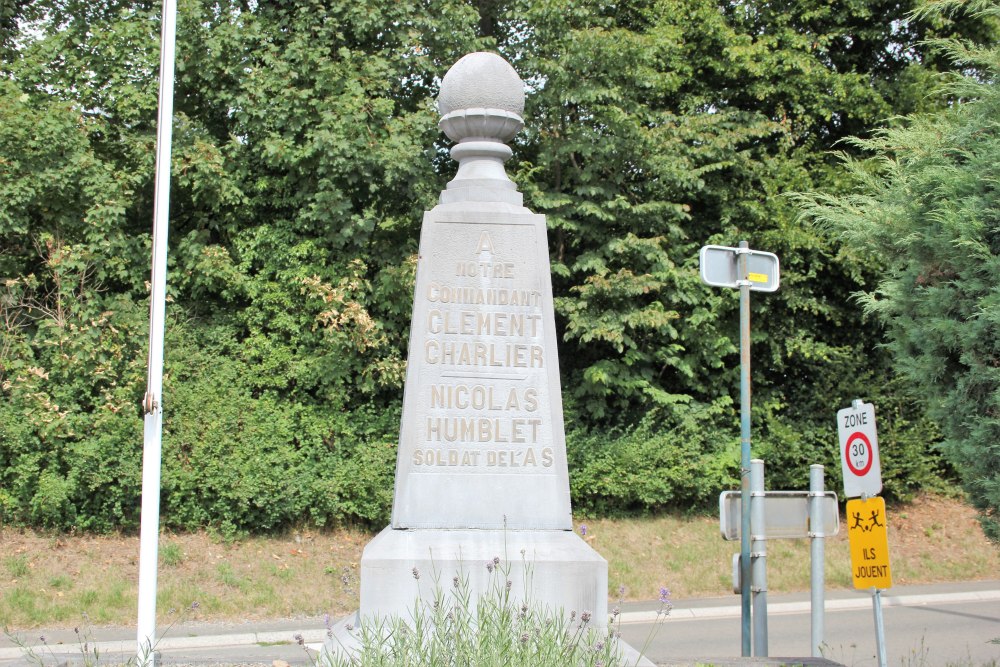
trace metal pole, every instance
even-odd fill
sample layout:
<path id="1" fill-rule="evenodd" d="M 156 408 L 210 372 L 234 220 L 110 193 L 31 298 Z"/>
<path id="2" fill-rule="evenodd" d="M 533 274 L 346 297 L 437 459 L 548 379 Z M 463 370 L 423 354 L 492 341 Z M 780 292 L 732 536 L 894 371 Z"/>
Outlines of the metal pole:
<path id="1" fill-rule="evenodd" d="M 163 416 L 162 383 L 169 207 L 170 163 L 172 130 L 176 19 L 176 0 L 164 0 L 161 23 L 161 47 L 155 178 L 149 346 L 147 374 L 147 390 L 143 401 L 144 427 L 137 632 L 137 664 L 141 667 L 149 667 L 155 663 L 156 605 L 162 421 Z"/>
<path id="2" fill-rule="evenodd" d="M 750 415 L 751 388 L 750 381 L 750 284 L 748 278 L 747 253 L 749 246 L 747 241 L 741 241 L 739 245 L 738 258 L 738 281 L 740 293 L 740 343 L 741 365 L 740 399 L 741 405 L 741 554 L 740 559 L 742 639 L 742 656 L 747 657 L 751 656 L 751 607 L 750 508 L 750 484 L 751 440 Z"/>
<path id="3" fill-rule="evenodd" d="M 887 659 L 885 641 L 885 634 L 880 593 L 880 589 L 873 588 L 873 610 L 875 619 L 876 631 L 876 641 L 879 667 L 887 667 Z"/>
<path id="4" fill-rule="evenodd" d="M 822 657 L 821 650 L 824 639 L 825 546 L 823 528 L 825 524 L 822 514 L 823 508 L 822 501 L 825 495 L 824 482 L 824 466 L 814 463 L 810 468 L 810 486 L 809 529 L 811 560 L 811 653 L 812 657 Z"/>
<path id="5" fill-rule="evenodd" d="M 751 547 L 753 594 L 753 657 L 768 657 L 767 592 L 766 557 L 764 463 L 761 459 L 753 459 L 751 463 L 751 530 L 753 531 Z"/>

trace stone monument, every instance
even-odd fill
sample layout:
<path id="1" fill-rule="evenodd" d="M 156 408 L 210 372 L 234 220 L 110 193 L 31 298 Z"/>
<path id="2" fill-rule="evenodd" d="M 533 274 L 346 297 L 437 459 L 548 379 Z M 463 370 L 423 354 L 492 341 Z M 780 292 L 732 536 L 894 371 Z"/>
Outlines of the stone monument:
<path id="1" fill-rule="evenodd" d="M 573 532 L 545 218 L 524 208 L 522 196 L 503 168 L 513 151 L 506 145 L 523 126 L 524 84 L 510 65 L 498 55 L 480 52 L 464 56 L 445 74 L 438 99 L 441 129 L 455 142 L 450 154 L 459 164 L 457 174 L 440 196 L 440 203 L 424 215 L 421 233 L 396 472 L 392 523 L 365 547 L 360 567 L 360 609 L 354 623 L 367 617 L 408 616 L 420 592 L 429 597 L 431 586 L 418 586 L 412 572 L 437 573 L 443 583 L 462 573 L 474 593 L 486 591 L 489 573 L 484 563 L 499 557 L 508 567 L 516 590 L 530 590 L 532 602 L 553 610 L 590 612 L 594 628 L 607 625 L 607 562 Z M 327 648 L 343 641 L 339 635 Z"/>

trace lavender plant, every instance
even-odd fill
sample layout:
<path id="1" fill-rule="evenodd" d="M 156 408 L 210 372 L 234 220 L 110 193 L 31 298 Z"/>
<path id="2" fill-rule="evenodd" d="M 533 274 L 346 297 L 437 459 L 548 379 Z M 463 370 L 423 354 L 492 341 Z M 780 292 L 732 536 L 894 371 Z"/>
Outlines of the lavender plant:
<path id="1" fill-rule="evenodd" d="M 39 636 L 36 645 L 29 644 L 29 640 L 3 627 L 3 634 L 16 646 L 21 649 L 25 663 L 37 667 L 42 667 L 72 664 L 84 667 L 98 667 L 103 664 L 123 665 L 125 667 L 131 667 L 139 662 L 136 655 L 123 662 L 117 658 L 108 663 L 102 653 L 100 644 L 95 640 L 88 615 L 83 613 L 84 627 L 74 627 L 78 658 L 69 658 L 63 648 L 55 650 L 44 635 Z M 160 639 L 172 629 L 174 625 L 188 618 L 200 608 L 199 602 L 194 601 L 179 614 L 174 608 L 169 611 L 173 617 L 170 623 L 162 633 Z M 141 662 L 145 663 L 149 654 L 144 654 Z M 149 649 L 156 652 L 156 643 Z"/>
<path id="2" fill-rule="evenodd" d="M 495 557 L 483 564 L 489 574 L 487 591 L 479 597 L 472 595 L 467 574 L 457 573 L 446 587 L 434 573 L 431 595 L 417 597 L 408 618 L 395 617 L 363 619 L 359 627 L 348 629 L 357 641 L 357 649 L 316 655 L 305 648 L 314 667 L 351 667 L 376 665 L 387 667 L 418 665 L 440 666 L 473 665 L 480 667 L 613 667 L 625 664 L 619 645 L 621 616 L 620 606 L 625 587 L 620 588 L 619 604 L 609 616 L 607 630 L 597 628 L 590 611 L 552 609 L 534 602 L 530 595 L 530 567 L 523 591 L 514 591 L 510 563 Z M 663 588 L 660 599 L 663 618 L 670 611 L 669 592 Z M 415 567 L 412 572 L 419 585 L 421 574 Z"/>

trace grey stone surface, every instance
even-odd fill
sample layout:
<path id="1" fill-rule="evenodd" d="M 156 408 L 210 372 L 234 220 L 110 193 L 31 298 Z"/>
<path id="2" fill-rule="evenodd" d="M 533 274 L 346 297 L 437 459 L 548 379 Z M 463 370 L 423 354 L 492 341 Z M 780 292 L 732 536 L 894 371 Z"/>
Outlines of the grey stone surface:
<path id="1" fill-rule="evenodd" d="M 512 152 L 503 142 L 513 134 L 508 121 L 523 108 L 523 85 L 511 66 L 496 54 L 476 53 L 461 58 L 443 79 L 440 101 L 443 128 L 460 141 L 451 151 L 460 168 L 442 195 L 440 204 L 425 214 L 421 234 L 401 426 L 392 522 L 393 529 L 571 530 L 572 524 L 545 219 L 521 206 L 521 197 L 502 166 Z M 466 122 L 470 115 L 478 119 L 472 131 Z"/>
<path id="2" fill-rule="evenodd" d="M 570 530 L 572 526 L 548 255 L 543 216 L 505 211 L 485 214 L 460 205 L 443 205 L 425 215 L 413 310 L 392 522 L 393 528 Z"/>
<path id="3" fill-rule="evenodd" d="M 498 54 L 486 52 L 478 52 L 468 54 L 455 63 L 443 78 L 437 103 L 440 115 L 445 116 L 457 110 L 484 108 L 501 110 L 520 116 L 523 112 L 525 96 L 523 83 L 513 67 Z"/>
<path id="4" fill-rule="evenodd" d="M 397 530 L 387 527 L 366 547 L 361 566 L 361 595 L 363 603 L 405 617 L 412 608 L 415 598 L 431 600 L 436 589 L 449 595 L 455 576 L 468 581 L 469 589 L 479 592 L 491 592 L 511 581 L 511 591 L 515 598 L 552 611 L 562 610 L 566 614 L 588 612 L 592 615 L 594 627 L 607 627 L 607 573 L 605 560 L 584 542 L 568 531 L 546 530 Z"/>

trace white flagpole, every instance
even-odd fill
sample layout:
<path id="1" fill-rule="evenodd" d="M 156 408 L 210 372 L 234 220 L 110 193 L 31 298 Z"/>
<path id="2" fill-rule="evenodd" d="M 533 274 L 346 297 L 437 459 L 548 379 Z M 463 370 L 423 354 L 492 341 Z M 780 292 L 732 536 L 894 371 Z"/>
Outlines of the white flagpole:
<path id="1" fill-rule="evenodd" d="M 162 419 L 163 414 L 162 383 L 168 236 L 170 171 L 172 130 L 176 19 L 176 0 L 164 0 L 161 23 L 161 49 L 156 154 L 149 346 L 146 394 L 143 401 L 144 429 L 137 634 L 137 662 L 140 667 L 151 667 L 155 662 L 156 606 L 158 554 Z"/>

